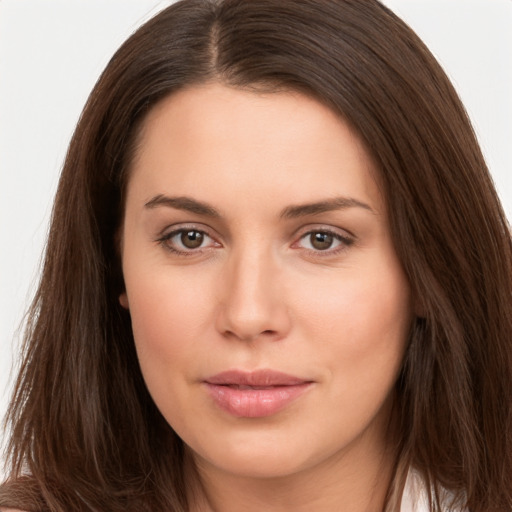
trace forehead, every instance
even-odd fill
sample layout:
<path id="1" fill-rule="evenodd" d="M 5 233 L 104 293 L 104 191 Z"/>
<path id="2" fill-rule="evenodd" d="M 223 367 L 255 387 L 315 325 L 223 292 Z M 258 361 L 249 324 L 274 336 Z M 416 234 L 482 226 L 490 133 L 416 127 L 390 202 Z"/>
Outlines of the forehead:
<path id="1" fill-rule="evenodd" d="M 374 203 L 380 201 L 380 193 L 375 179 L 376 171 L 371 158 L 360 137 L 343 119 L 322 103 L 304 94 L 292 91 L 261 93 L 237 89 L 214 83 L 185 88 L 169 96 L 152 109 L 143 123 L 132 168 L 129 189 L 148 195 L 158 192 L 158 187 L 171 188 L 174 193 L 197 194 L 219 192 L 222 187 L 252 196 L 258 191 L 268 195 L 285 192 L 292 202 L 302 202 L 349 192 L 372 197 Z"/>

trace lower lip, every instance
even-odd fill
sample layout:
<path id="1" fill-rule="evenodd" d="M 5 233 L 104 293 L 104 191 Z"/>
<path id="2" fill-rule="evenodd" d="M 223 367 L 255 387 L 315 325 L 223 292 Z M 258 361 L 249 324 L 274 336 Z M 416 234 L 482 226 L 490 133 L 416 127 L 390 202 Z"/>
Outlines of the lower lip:
<path id="1" fill-rule="evenodd" d="M 240 389 L 224 385 L 220 385 L 205 383 L 209 393 L 216 405 L 225 411 L 236 417 L 255 418 L 270 416 L 282 410 L 308 390 L 312 384 L 307 382 L 295 385 L 279 386 L 262 389 Z"/>

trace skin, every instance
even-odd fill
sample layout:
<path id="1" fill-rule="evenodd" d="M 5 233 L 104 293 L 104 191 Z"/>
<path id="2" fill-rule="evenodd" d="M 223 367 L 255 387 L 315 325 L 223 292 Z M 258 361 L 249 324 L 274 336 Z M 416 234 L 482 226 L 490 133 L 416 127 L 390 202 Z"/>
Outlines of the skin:
<path id="1" fill-rule="evenodd" d="M 259 94 L 212 83 L 176 92 L 153 109 L 145 121 L 129 179 L 121 245 L 126 290 L 119 302 L 130 311 L 138 356 L 147 386 L 160 411 L 186 444 L 191 509 L 198 511 L 327 511 L 374 512 L 382 509 L 395 457 L 389 446 L 390 409 L 394 385 L 402 362 L 412 315 L 410 290 L 391 240 L 385 203 L 379 189 L 376 169 L 358 135 L 326 106 L 302 94 L 291 92 Z M 313 382 L 306 392 L 283 410 L 264 418 L 239 418 L 220 409 L 205 391 L 203 379 L 227 369 L 255 370 L 275 369 Z M 217 213 L 184 210 L 183 205 L 161 202 L 161 196 L 186 197 L 210 205 Z M 181 228 L 207 233 L 197 249 L 183 247 L 180 233 L 163 241 L 164 237 Z M 295 211 L 295 216 L 282 216 L 283 209 L 344 198 L 328 211 Z M 327 232 L 334 233 L 331 247 L 319 249 L 311 234 Z"/>

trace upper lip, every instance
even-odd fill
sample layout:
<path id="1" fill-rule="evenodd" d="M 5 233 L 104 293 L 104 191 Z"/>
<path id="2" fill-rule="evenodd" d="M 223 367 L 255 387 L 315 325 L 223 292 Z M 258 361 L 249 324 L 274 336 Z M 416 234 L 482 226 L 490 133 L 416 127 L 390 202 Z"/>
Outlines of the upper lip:
<path id="1" fill-rule="evenodd" d="M 313 382 L 310 380 L 287 374 L 282 372 L 268 369 L 263 369 L 254 371 L 230 370 L 222 372 L 207 378 L 205 382 L 216 385 L 258 386 L 291 386 Z"/>

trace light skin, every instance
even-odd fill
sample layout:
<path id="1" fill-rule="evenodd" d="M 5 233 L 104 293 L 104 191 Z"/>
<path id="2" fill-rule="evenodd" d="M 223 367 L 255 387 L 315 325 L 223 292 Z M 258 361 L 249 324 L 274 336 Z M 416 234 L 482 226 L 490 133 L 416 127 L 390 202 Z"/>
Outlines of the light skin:
<path id="1" fill-rule="evenodd" d="M 128 182 L 125 217 L 121 232 L 121 253 L 126 290 L 119 302 L 130 311 L 137 352 L 148 389 L 162 414 L 187 445 L 187 463 L 198 471 L 187 471 L 192 511 L 268 511 L 373 512 L 381 510 L 390 480 L 394 454 L 388 449 L 390 414 L 394 385 L 402 363 L 412 313 L 409 287 L 392 244 L 385 203 L 378 187 L 376 170 L 362 142 L 343 120 L 319 102 L 294 91 L 260 94 L 211 83 L 178 91 L 155 107 L 146 117 Z M 232 369 L 247 371 L 271 369 L 297 376 L 311 383 L 304 393 L 273 415 L 255 418 L 239 417 L 221 408 L 205 390 L 205 378 Z"/>

